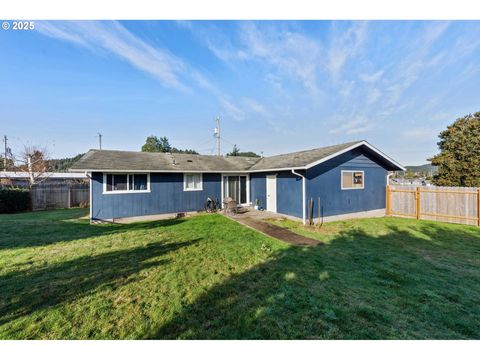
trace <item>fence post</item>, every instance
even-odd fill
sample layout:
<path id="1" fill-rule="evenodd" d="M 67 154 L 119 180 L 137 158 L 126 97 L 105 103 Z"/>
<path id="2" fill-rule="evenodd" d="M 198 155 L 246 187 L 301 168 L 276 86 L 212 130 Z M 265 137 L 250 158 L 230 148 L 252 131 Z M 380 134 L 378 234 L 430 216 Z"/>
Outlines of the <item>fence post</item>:
<path id="1" fill-rule="evenodd" d="M 390 187 L 388 184 L 386 187 L 386 216 L 389 216 L 390 214 Z"/>
<path id="2" fill-rule="evenodd" d="M 417 220 L 420 219 L 420 187 L 417 187 L 416 190 L 416 194 L 415 192 L 416 198 L 415 196 L 416 202 L 416 218 Z"/>
<path id="3" fill-rule="evenodd" d="M 478 221 L 477 219 L 477 224 L 480 228 L 480 188 L 478 188 L 477 191 L 477 215 Z"/>

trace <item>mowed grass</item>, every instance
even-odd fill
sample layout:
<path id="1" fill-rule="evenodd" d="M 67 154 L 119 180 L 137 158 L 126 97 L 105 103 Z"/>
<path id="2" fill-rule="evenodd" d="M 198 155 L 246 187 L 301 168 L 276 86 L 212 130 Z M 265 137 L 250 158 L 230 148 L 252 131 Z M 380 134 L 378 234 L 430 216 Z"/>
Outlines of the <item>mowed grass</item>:
<path id="1" fill-rule="evenodd" d="M 240 339 L 260 338 L 271 339 L 421 339 L 480 338 L 480 230 L 474 227 L 392 218 L 353 220 L 326 224 L 320 229 L 307 229 L 295 222 L 278 220 L 272 222 L 321 241 L 326 245 L 310 248 L 293 247 L 258 233 L 220 215 L 201 215 L 185 219 L 148 222 L 125 225 L 119 224 L 89 225 L 83 209 L 0 215 L 0 338 L 71 339 L 97 338 Z"/>

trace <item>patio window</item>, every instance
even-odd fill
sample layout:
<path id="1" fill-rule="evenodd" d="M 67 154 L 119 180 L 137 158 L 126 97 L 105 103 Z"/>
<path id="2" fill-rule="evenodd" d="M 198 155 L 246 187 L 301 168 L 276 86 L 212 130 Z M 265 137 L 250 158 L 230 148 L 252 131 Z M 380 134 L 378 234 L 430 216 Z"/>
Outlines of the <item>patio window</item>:
<path id="1" fill-rule="evenodd" d="M 145 192 L 149 191 L 150 183 L 149 178 L 149 174 L 104 174 L 104 193 L 115 193 L 138 192 Z"/>
<path id="2" fill-rule="evenodd" d="M 203 190 L 203 177 L 201 173 L 185 173 L 184 176 L 184 191 L 199 191 Z"/>
<path id="3" fill-rule="evenodd" d="M 364 187 L 364 171 L 345 171 L 345 170 L 341 172 L 341 186 L 342 190 L 357 189 L 363 189 Z"/>
<path id="4" fill-rule="evenodd" d="M 229 197 L 236 201 L 239 204 L 243 204 L 247 203 L 247 175 L 223 175 L 223 198 Z"/>

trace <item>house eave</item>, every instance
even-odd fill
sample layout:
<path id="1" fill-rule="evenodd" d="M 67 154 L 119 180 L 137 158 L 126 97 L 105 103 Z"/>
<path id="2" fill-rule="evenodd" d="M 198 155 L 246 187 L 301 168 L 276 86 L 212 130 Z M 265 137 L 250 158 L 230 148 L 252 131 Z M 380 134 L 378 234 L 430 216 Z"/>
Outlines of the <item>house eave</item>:
<path id="1" fill-rule="evenodd" d="M 406 171 L 406 168 L 391 158 L 381 151 L 370 144 L 366 141 L 362 141 L 353 145 L 342 150 L 306 165 L 304 169 L 308 169 L 327 161 L 334 158 L 347 152 L 355 149 L 361 146 L 365 146 L 382 158 L 387 162 L 398 168 L 397 170 Z"/>

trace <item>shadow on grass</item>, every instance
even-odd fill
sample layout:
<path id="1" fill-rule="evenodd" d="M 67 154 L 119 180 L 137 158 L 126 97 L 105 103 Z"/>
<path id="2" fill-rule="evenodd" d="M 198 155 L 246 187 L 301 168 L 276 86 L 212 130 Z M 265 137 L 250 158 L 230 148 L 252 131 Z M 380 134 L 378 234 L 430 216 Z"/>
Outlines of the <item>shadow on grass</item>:
<path id="1" fill-rule="evenodd" d="M 78 219 L 87 212 L 81 209 L 75 209 L 73 210 L 43 211 L 10 215 L 2 215 L 0 218 L 0 250 L 50 245 L 60 242 L 71 241 L 106 235 L 119 234 L 129 231 L 143 231 L 155 228 L 171 226 L 181 223 L 185 219 L 173 219 L 127 224 L 116 224 L 110 223 L 94 225 L 90 224 L 88 219 Z"/>
<path id="2" fill-rule="evenodd" d="M 35 311 L 99 291 L 104 287 L 115 288 L 139 279 L 137 275 L 141 270 L 166 264 L 166 261 L 157 258 L 165 254 L 196 243 L 201 239 L 194 239 L 189 241 L 174 243 L 155 243 L 127 250 L 115 251 L 93 256 L 86 256 L 51 266 L 30 271 L 10 273 L 0 278 L 0 325 Z"/>
<path id="3" fill-rule="evenodd" d="M 309 248 L 292 247 L 272 254 L 269 260 L 212 288 L 193 303 L 188 305 L 168 323 L 146 337 L 168 339 L 376 339 L 403 338 L 480 338 L 480 313 L 477 308 L 480 301 L 480 272 L 478 260 L 474 260 L 480 249 L 480 232 L 464 232 L 454 227 L 438 229 L 426 226 L 418 234 L 392 227 L 389 233 L 375 237 L 359 229 L 341 232 L 330 244 L 321 247 Z M 445 254 L 446 246 L 455 252 Z M 455 240 L 463 236 L 463 240 L 456 244 Z"/>

